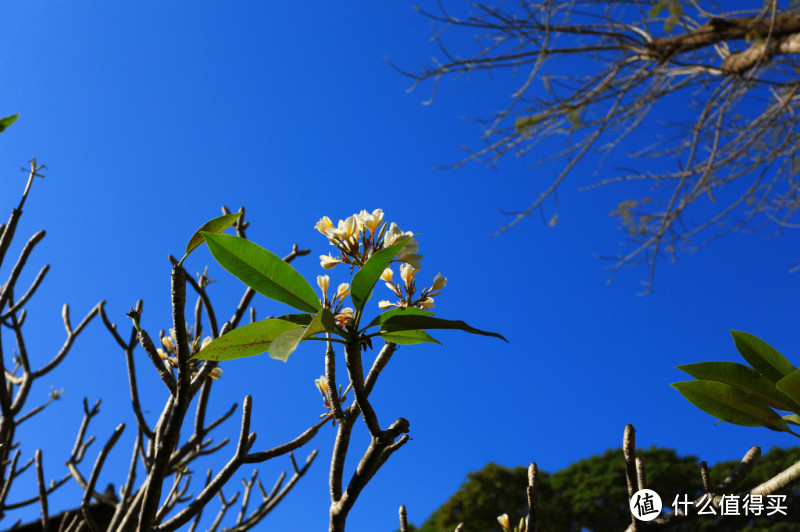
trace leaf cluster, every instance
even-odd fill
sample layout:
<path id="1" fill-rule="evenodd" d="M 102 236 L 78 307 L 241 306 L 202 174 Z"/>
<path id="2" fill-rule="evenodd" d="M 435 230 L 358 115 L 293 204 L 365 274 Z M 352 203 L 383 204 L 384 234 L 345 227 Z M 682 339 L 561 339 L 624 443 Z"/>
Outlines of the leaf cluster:
<path id="1" fill-rule="evenodd" d="M 749 366 L 731 362 L 704 362 L 677 366 L 697 380 L 672 384 L 686 399 L 702 410 L 724 421 L 743 426 L 762 426 L 775 431 L 784 431 L 799 437 L 788 425 L 800 425 L 800 371 L 775 349 L 762 340 L 750 334 L 738 331 L 732 331 L 736 348 Z M 779 414 L 776 410 L 790 412 L 784 415 Z"/>
<path id="2" fill-rule="evenodd" d="M 459 320 L 446 320 L 434 317 L 432 313 L 410 308 L 388 310 L 377 316 L 365 327 L 359 328 L 360 317 L 375 285 L 385 270 L 411 238 L 406 237 L 374 253 L 358 270 L 352 278 L 350 296 L 357 314 L 354 324 L 339 324 L 329 309 L 322 306 L 312 286 L 293 267 L 271 252 L 244 238 L 221 233 L 236 221 L 238 214 L 232 214 L 213 219 L 203 225 L 190 239 L 183 260 L 204 241 L 217 262 L 246 285 L 266 297 L 286 304 L 302 312 L 256 322 L 229 332 L 213 341 L 193 357 L 205 360 L 220 361 L 255 355 L 269 351 L 270 356 L 285 362 L 302 341 L 321 340 L 343 343 L 355 341 L 365 342 L 376 336 L 395 344 L 440 343 L 427 333 L 425 329 L 452 329 L 505 339 L 502 335 L 477 329 Z M 368 331 L 377 326 L 377 333 Z"/>

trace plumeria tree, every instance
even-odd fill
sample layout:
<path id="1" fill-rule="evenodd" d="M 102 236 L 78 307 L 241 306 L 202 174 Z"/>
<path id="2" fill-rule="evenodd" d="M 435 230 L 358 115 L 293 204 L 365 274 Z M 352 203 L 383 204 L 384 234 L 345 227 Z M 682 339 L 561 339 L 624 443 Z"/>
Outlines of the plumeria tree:
<path id="1" fill-rule="evenodd" d="M 300 311 L 256 322 L 227 332 L 203 347 L 192 359 L 213 363 L 268 352 L 271 357 L 285 362 L 303 341 L 320 341 L 324 352 L 324 374 L 315 381 L 327 409 L 323 422 L 330 421 L 337 427 L 329 477 L 331 500 L 329 531 L 344 531 L 347 516 L 361 492 L 391 455 L 409 441 L 409 421 L 401 417 L 387 426 L 380 423 L 370 397 L 379 377 L 400 344 L 439 343 L 428 330 L 452 329 L 504 339 L 500 334 L 478 330 L 461 321 L 438 318 L 433 315 L 434 298 L 441 294 L 448 280 L 438 273 L 427 288 L 417 289 L 417 278 L 423 257 L 413 233 L 401 230 L 395 223 L 387 223 L 380 208 L 372 212 L 362 211 L 334 224 L 326 215 L 314 226 L 336 250 L 320 257 L 320 266 L 328 271 L 340 265 L 350 270 L 351 282 L 339 284 L 335 292 L 330 291 L 330 277 L 324 273 L 316 278 L 319 293 L 292 267 L 267 250 L 240 237 L 220 234 L 227 220 L 213 219 L 193 239 L 193 243 L 205 242 L 215 259 L 226 269 L 255 291 Z M 344 464 L 350 448 L 353 428 L 360 418 L 365 423 L 370 439 L 350 480 L 344 481 Z M 378 280 L 382 280 L 398 299 L 394 302 L 384 300 L 368 306 Z M 365 372 L 363 353 L 372 349 L 375 341 L 384 341 L 369 371 Z M 349 385 L 337 385 L 336 364 L 343 357 Z M 399 269 L 399 282 L 395 282 L 393 266 Z M 347 395 L 351 389 L 354 398 L 348 402 Z"/>

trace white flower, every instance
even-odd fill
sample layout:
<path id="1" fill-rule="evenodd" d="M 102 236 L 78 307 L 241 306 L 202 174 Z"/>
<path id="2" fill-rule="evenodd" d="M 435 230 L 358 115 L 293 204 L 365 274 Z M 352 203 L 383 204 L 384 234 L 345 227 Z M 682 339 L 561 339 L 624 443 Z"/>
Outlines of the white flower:
<path id="1" fill-rule="evenodd" d="M 370 215 L 366 210 L 362 210 L 357 216 L 359 223 L 363 230 L 368 230 L 374 234 L 383 221 L 384 215 L 382 209 L 375 209 Z"/>
<path id="2" fill-rule="evenodd" d="M 412 265 L 415 269 L 420 269 L 421 265 L 420 261 L 424 256 L 417 253 L 419 245 L 415 238 L 410 238 L 407 243 L 397 254 L 397 258 L 398 260 Z"/>
<path id="3" fill-rule="evenodd" d="M 209 376 L 212 380 L 218 380 L 223 372 L 222 368 L 216 367 L 210 371 Z"/>
<path id="4" fill-rule="evenodd" d="M 397 254 L 397 259 L 402 262 L 406 262 L 413 265 L 417 269 L 421 268 L 420 260 L 424 257 L 418 253 L 419 244 L 413 237 L 413 233 L 410 231 L 403 232 L 394 222 L 392 222 L 384 237 L 384 247 L 388 247 L 393 245 L 405 237 L 409 237 L 406 244 Z"/>
<path id="5" fill-rule="evenodd" d="M 345 307 L 335 317 L 336 323 L 339 327 L 344 327 L 347 325 L 352 323 L 354 319 L 354 310 L 349 307 Z"/>
<path id="6" fill-rule="evenodd" d="M 321 394 L 325 397 L 327 396 L 328 388 L 327 380 L 325 376 L 320 376 L 320 378 L 314 381 L 317 387 Z"/>
<path id="7" fill-rule="evenodd" d="M 394 244 L 398 241 L 404 237 L 408 236 L 409 237 L 413 236 L 412 232 L 408 231 L 404 233 L 396 224 L 397 223 L 392 222 L 389 227 L 384 237 L 384 247 L 388 247 Z"/>
<path id="8" fill-rule="evenodd" d="M 385 268 L 380 277 L 380 279 L 387 282 L 388 283 L 392 283 L 393 281 L 393 272 L 391 268 Z"/>
<path id="9" fill-rule="evenodd" d="M 446 285 L 448 281 L 441 273 L 437 273 L 432 284 L 431 291 L 443 289 Z"/>
<path id="10" fill-rule="evenodd" d="M 419 302 L 420 306 L 424 309 L 430 309 L 434 307 L 434 298 L 432 297 L 426 297 L 425 299 Z"/>
<path id="11" fill-rule="evenodd" d="M 344 300 L 344 298 L 350 294 L 350 287 L 348 283 L 342 283 L 338 286 L 336 294 L 333 299 L 334 301 L 337 299 Z"/>
<path id="12" fill-rule="evenodd" d="M 400 265 L 400 275 L 407 288 L 411 284 L 418 270 L 408 263 L 405 263 Z"/>
<path id="13" fill-rule="evenodd" d="M 161 338 L 161 342 L 164 347 L 165 348 L 169 351 L 173 352 L 175 348 L 174 345 L 173 340 L 171 336 L 165 336 Z"/>
<path id="14" fill-rule="evenodd" d="M 331 253 L 327 255 L 320 255 L 320 261 L 321 267 L 325 269 L 330 269 L 334 268 L 337 264 L 341 262 L 341 258 L 334 258 Z"/>
<path id="15" fill-rule="evenodd" d="M 323 216 L 314 226 L 320 233 L 327 236 L 326 230 L 335 228 L 332 222 L 327 216 Z"/>
<path id="16" fill-rule="evenodd" d="M 509 518 L 507 514 L 503 514 L 503 515 L 497 517 L 497 519 L 499 523 L 504 529 L 505 530 L 510 530 L 510 525 Z"/>
<path id="17" fill-rule="evenodd" d="M 329 281 L 330 279 L 328 275 L 318 275 L 317 278 L 317 283 L 323 294 L 326 296 L 329 285 Z M 324 263 L 323 266 L 324 268 Z"/>
<path id="18" fill-rule="evenodd" d="M 384 310 L 386 310 L 396 305 L 387 300 L 383 300 L 378 303 L 378 305 L 379 309 Z"/>
<path id="19" fill-rule="evenodd" d="M 343 241 L 347 241 L 352 237 L 358 238 L 359 234 L 359 225 L 357 222 L 356 216 L 351 216 L 344 220 L 339 220 L 337 228 L 332 227 L 325 230 L 326 235 L 330 238 L 335 238 Z"/>

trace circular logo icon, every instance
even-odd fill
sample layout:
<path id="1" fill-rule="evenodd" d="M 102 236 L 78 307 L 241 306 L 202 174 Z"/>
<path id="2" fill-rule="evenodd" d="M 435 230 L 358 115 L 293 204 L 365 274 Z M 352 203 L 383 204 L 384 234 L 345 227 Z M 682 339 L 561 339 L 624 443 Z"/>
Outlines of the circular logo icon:
<path id="1" fill-rule="evenodd" d="M 651 521 L 655 519 L 660 515 L 662 508 L 662 502 L 660 497 L 655 491 L 648 489 L 643 489 L 634 493 L 630 501 L 630 509 L 632 513 L 638 520 L 645 521 Z"/>

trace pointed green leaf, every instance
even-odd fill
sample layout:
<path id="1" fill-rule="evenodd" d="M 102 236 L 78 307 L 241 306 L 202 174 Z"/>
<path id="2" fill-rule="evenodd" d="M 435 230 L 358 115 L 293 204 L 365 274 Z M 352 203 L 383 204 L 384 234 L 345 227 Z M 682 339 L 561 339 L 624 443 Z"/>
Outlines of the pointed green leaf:
<path id="1" fill-rule="evenodd" d="M 681 382 L 670 384 L 675 388 L 688 400 L 697 407 L 707 413 L 724 421 L 743 426 L 763 426 L 776 431 L 790 431 L 785 421 L 763 401 L 732 386 L 718 382 L 701 380 Z"/>
<path id="2" fill-rule="evenodd" d="M 408 241 L 410 237 L 406 237 L 394 244 L 375 253 L 360 269 L 354 276 L 351 283 L 351 298 L 354 304 L 356 311 L 360 311 L 368 300 L 375 284 L 385 269 L 391 262 L 394 257 L 405 245 Z"/>
<path id="3" fill-rule="evenodd" d="M 218 263 L 248 286 L 267 297 L 287 304 L 302 311 L 316 313 L 321 307 L 314 289 L 291 265 L 267 250 L 243 238 L 229 235 L 216 235 L 206 232 L 202 233 L 212 254 Z"/>
<path id="4" fill-rule="evenodd" d="M 787 423 L 800 426 L 800 415 L 796 414 L 791 414 L 783 416 L 782 415 L 782 419 L 784 419 Z"/>
<path id="5" fill-rule="evenodd" d="M 448 320 L 437 318 L 432 316 L 416 315 L 397 315 L 389 318 L 384 322 L 381 328 L 381 335 L 385 332 L 391 332 L 424 329 L 453 329 L 465 331 L 470 333 L 496 337 L 508 342 L 503 336 L 497 333 L 484 331 L 474 328 L 462 321 L 458 320 Z"/>
<path id="6" fill-rule="evenodd" d="M 289 330 L 274 339 L 270 347 L 270 357 L 286 362 L 288 358 L 296 349 L 299 344 L 316 334 L 323 332 L 333 332 L 339 334 L 335 324 L 335 318 L 329 309 L 322 308 L 314 317 L 307 327 Z"/>
<path id="7" fill-rule="evenodd" d="M 675 368 L 684 371 L 698 380 L 706 380 L 726 383 L 746 392 L 754 394 L 768 403 L 771 407 L 787 411 L 800 411 L 800 405 L 791 398 L 777 388 L 775 384 L 753 369 L 741 364 L 729 362 L 703 362 L 678 366 Z"/>
<path id="8" fill-rule="evenodd" d="M 365 329 L 383 324 L 388 319 L 394 316 L 403 315 L 415 315 L 432 316 L 434 313 L 414 307 L 408 308 L 395 308 L 384 312 L 376 316 Z"/>
<path id="9" fill-rule="evenodd" d="M 384 339 L 387 342 L 404 345 L 409 345 L 423 343 L 434 343 L 442 345 L 439 341 L 432 337 L 425 330 L 408 330 L 404 331 L 386 332 L 380 334 L 380 337 Z"/>
<path id="10" fill-rule="evenodd" d="M 776 384 L 777 389 L 785 394 L 795 402 L 800 403 L 800 368 L 779 380 Z M 800 408 L 796 408 L 788 410 L 795 412 L 800 413 Z"/>
<path id="11" fill-rule="evenodd" d="M 253 323 L 234 329 L 214 340 L 192 358 L 219 361 L 251 356 L 263 353 L 269 350 L 271 344 L 275 338 L 288 331 L 302 328 L 294 323 L 277 319 L 271 319 Z"/>
<path id="12" fill-rule="evenodd" d="M 189 255 L 192 251 L 205 242 L 205 239 L 202 234 L 204 232 L 215 234 L 220 234 L 236 222 L 236 220 L 244 213 L 238 212 L 214 218 L 202 225 L 193 235 L 189 241 L 186 248 L 185 255 Z"/>
<path id="13" fill-rule="evenodd" d="M 19 118 L 20 114 L 17 114 L 0 119 L 0 134 L 4 131 L 11 125 Z"/>
<path id="14" fill-rule="evenodd" d="M 731 332 L 737 349 L 744 359 L 756 370 L 772 382 L 776 382 L 793 372 L 796 368 L 782 355 L 776 350 L 762 340 L 748 333 L 732 330 Z"/>

